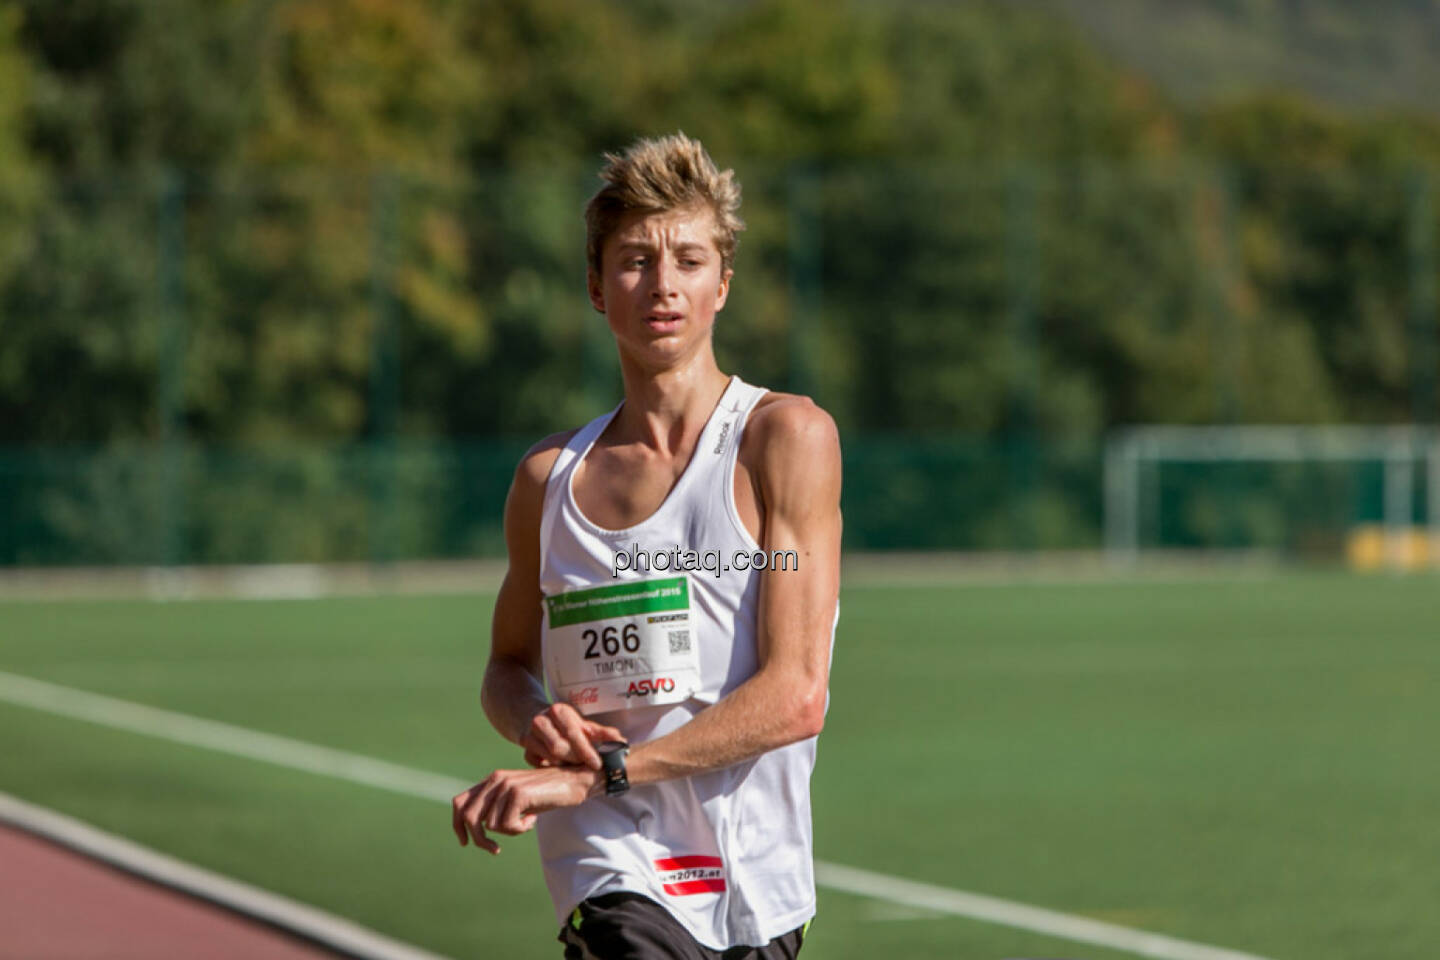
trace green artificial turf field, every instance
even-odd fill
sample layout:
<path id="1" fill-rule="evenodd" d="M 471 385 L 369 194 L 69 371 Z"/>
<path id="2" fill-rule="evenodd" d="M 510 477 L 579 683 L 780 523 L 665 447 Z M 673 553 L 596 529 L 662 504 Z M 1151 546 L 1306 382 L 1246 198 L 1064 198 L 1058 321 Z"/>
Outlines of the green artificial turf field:
<path id="1" fill-rule="evenodd" d="M 813 788 L 819 859 L 1275 958 L 1429 960 L 1440 937 L 1435 866 L 1440 860 L 1440 767 L 1433 760 L 1440 723 L 1440 580 L 1308 574 L 1239 581 L 847 589 L 843 594 L 828 720 Z M 531 837 L 509 840 L 499 859 L 454 844 L 447 805 L 0 702 L 0 788 L 179 857 L 342 914 L 388 934 L 455 957 L 559 957 Z M 236 602 L 0 604 L 0 670 L 473 780 L 519 757 L 486 726 L 476 695 L 487 646 L 490 596 Z M 1103 959 L 1133 956 L 956 916 L 941 915 L 823 889 L 807 959 L 1071 957 Z"/>

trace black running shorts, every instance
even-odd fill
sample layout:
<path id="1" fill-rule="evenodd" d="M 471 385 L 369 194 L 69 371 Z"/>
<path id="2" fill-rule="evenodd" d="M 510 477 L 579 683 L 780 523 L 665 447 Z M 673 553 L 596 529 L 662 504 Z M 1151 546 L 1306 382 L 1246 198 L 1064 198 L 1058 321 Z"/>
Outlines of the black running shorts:
<path id="1" fill-rule="evenodd" d="M 662 906 L 643 896 L 626 892 L 616 892 L 587 899 L 577 907 L 569 923 L 562 928 L 558 938 L 565 946 L 564 960 L 796 960 L 809 923 L 779 937 L 762 947 L 741 946 L 719 951 L 701 945 Z"/>

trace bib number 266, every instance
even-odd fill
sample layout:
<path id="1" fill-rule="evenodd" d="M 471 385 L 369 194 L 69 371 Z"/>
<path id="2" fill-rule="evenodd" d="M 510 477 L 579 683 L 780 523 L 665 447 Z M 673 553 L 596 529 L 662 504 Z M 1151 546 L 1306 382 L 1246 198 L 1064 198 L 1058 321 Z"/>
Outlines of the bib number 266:
<path id="1" fill-rule="evenodd" d="M 641 642 L 637 625 L 633 623 L 627 623 L 619 632 L 614 625 L 609 625 L 598 631 L 594 629 L 585 629 L 582 633 L 582 640 L 587 642 L 584 659 L 597 659 L 607 656 L 616 656 L 623 650 L 628 653 L 635 653 L 639 651 Z"/>

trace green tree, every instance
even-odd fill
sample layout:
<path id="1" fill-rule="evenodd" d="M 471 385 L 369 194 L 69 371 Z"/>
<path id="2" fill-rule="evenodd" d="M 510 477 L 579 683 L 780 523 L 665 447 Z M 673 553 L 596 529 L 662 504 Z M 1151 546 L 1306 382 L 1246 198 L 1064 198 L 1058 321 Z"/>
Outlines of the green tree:
<path id="1" fill-rule="evenodd" d="M 33 211 L 41 186 L 41 173 L 30 152 L 25 136 L 25 108 L 32 80 L 30 67 L 18 43 L 19 24 L 22 13 L 17 4 L 0 2 L 0 90 L 7 91 L 0 99 L 0 221 L 8 226 L 0 232 L 0 277 L 6 276 L 14 263 L 24 257 L 28 243 L 27 232 L 19 227 Z"/>
<path id="2" fill-rule="evenodd" d="M 1152 93 L 1109 68 L 1067 26 L 1008 4 L 928 5 L 908 5 L 885 23 L 884 40 L 896 95 L 889 163 L 837 172 L 827 188 L 825 265 L 828 324 L 843 340 L 828 386 L 850 423 L 861 427 L 992 434 L 1018 428 L 1049 427 L 1068 434 L 1091 434 L 1115 410 L 1103 374 L 1125 353 L 1106 292 L 1084 281 L 1118 272 L 1153 275 L 1161 257 L 1172 283 L 1183 265 L 1167 245 L 1149 246 L 1173 202 L 1157 194 L 1128 196 L 1106 183 L 1165 173 L 1176 168 L 1176 123 Z M 1132 265 L 1117 250 L 1152 262 Z"/>
<path id="3" fill-rule="evenodd" d="M 197 231 L 216 245 L 203 254 L 212 306 L 201 321 L 209 352 L 195 401 L 199 432 L 208 437 L 261 444 L 300 438 L 339 441 L 394 428 L 408 384 L 401 375 L 397 343 L 424 357 L 438 355 L 463 362 L 484 356 L 492 342 L 489 321 L 470 285 L 469 239 L 450 200 L 460 179 L 462 136 L 475 102 L 486 95 L 476 69 L 460 55 L 449 5 L 378 0 L 290 0 L 275 7 L 262 32 L 256 119 L 236 151 L 243 176 L 226 195 L 225 224 Z M 418 430 L 434 419 L 408 403 L 402 408 Z"/>
<path id="4" fill-rule="evenodd" d="M 22 12 L 14 3 L 0 3 L 0 90 L 7 91 L 0 99 L 0 290 L 12 281 L 16 271 L 32 254 L 33 233 L 30 228 L 43 187 L 40 168 L 31 155 L 25 136 L 25 108 L 32 80 L 31 69 L 17 40 Z M 11 423 L 24 414 L 16 399 L 27 379 L 27 359 L 21 338 L 20 319 L 0 304 L 0 422 Z M 0 443 L 8 431 L 0 427 Z"/>
<path id="5" fill-rule="evenodd" d="M 8 320 L 8 349 L 20 358 L 21 377 L 0 384 L 4 405 L 16 413 L 0 426 L 0 443 L 96 444 L 157 433 L 157 371 L 176 315 L 164 292 L 158 255 L 165 236 L 160 200 L 178 176 L 219 170 L 237 147 L 254 100 L 246 39 L 254 34 L 253 8 L 225 2 L 211 10 L 172 0 L 150 3 L 104 0 L 59 4 L 22 2 L 19 38 L 33 67 L 27 95 L 19 100 L 29 147 L 48 174 L 45 201 L 30 218 L 27 257 L 0 292 L 0 306 Z"/>
<path id="6" fill-rule="evenodd" d="M 1417 179 L 1440 171 L 1440 123 L 1418 118 L 1347 118 L 1290 98 L 1270 97 L 1208 110 L 1199 119 L 1204 144 L 1232 176 L 1237 223 L 1236 360 L 1245 416 L 1254 419 L 1409 421 L 1419 331 L 1412 330 L 1413 271 L 1426 268 L 1414 260 L 1410 249 L 1411 218 L 1425 215 L 1434 231 L 1440 214 L 1418 208 Z M 1280 375 L 1299 349 L 1310 355 L 1316 367 L 1302 386 Z M 1303 405 L 1292 402 L 1297 391 L 1308 399 Z M 1432 384 L 1440 371 L 1429 371 Z"/>

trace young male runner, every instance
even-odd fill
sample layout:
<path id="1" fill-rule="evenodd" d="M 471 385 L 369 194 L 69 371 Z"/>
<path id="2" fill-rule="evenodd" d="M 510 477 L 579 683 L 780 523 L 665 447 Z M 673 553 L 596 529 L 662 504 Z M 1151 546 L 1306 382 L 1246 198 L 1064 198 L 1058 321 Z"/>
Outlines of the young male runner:
<path id="1" fill-rule="evenodd" d="M 718 370 L 711 335 L 731 282 L 740 191 L 731 171 L 719 172 L 699 142 L 681 135 L 639 141 L 601 170 L 604 185 L 586 207 L 589 296 L 616 338 L 624 384 L 624 402 L 583 428 L 549 437 L 528 451 L 517 470 L 504 511 L 509 565 L 494 611 L 492 650 L 481 693 L 486 714 L 499 733 L 523 747 L 529 769 L 498 770 L 453 800 L 453 826 L 460 843 L 499 851 L 487 832 L 516 835 L 534 827 L 567 958 L 794 958 L 815 907 L 808 784 L 827 704 L 829 662 L 837 613 L 841 522 L 839 441 L 832 419 L 806 397 L 765 391 Z M 775 551 L 794 551 L 788 570 L 768 569 Z M 720 562 L 696 568 L 700 555 Z"/>

